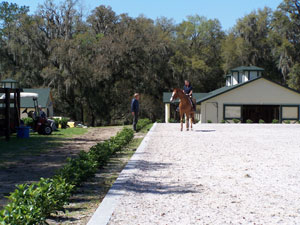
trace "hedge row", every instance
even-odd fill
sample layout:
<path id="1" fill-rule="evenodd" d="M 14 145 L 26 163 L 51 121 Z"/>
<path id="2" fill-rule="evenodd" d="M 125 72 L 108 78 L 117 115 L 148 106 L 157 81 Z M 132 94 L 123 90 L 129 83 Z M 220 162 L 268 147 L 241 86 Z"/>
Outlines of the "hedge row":
<path id="1" fill-rule="evenodd" d="M 137 130 L 138 131 L 139 131 L 149 124 L 153 123 L 152 122 L 150 119 L 146 118 L 144 119 L 142 119 L 138 120 L 137 127 L 136 126 Z"/>
<path id="2" fill-rule="evenodd" d="M 80 185 L 84 181 L 94 176 L 98 168 L 100 168 L 104 166 L 112 155 L 119 151 L 133 139 L 133 130 L 124 127 L 123 130 L 109 140 L 98 144 L 92 147 L 89 152 L 81 151 L 77 158 L 68 158 L 65 166 L 52 178 L 41 178 L 40 181 L 35 183 L 18 185 L 16 190 L 9 196 L 9 202 L 0 213 L 0 225 L 9 224 L 19 225 L 46 224 L 46 218 L 50 216 L 50 214 L 62 210 L 65 205 L 69 202 L 70 198 L 76 187 Z"/>

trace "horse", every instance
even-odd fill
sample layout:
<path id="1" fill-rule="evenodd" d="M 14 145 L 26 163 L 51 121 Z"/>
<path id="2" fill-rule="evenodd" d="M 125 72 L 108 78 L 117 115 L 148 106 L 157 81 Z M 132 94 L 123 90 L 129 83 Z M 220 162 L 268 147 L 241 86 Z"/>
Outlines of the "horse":
<path id="1" fill-rule="evenodd" d="M 183 90 L 179 89 L 180 88 L 175 88 L 173 91 L 170 101 L 172 102 L 178 98 L 180 99 L 179 110 L 180 114 L 181 130 L 182 132 L 183 128 L 183 116 L 186 115 L 186 128 L 188 132 L 189 130 L 189 120 L 191 117 L 191 130 L 193 129 L 192 124 L 195 123 L 194 116 L 194 111 L 190 101 L 189 96 L 186 95 Z"/>

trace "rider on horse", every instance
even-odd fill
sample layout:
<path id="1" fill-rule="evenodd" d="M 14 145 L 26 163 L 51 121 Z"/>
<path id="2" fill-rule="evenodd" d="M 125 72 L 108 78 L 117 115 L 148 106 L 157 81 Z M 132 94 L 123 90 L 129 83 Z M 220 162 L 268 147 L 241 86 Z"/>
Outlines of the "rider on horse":
<path id="1" fill-rule="evenodd" d="M 196 111 L 196 108 L 194 103 L 193 100 L 192 96 L 193 88 L 188 80 L 185 80 L 185 84 L 183 88 L 185 94 L 189 96 L 189 99 L 191 103 L 193 110 Z"/>

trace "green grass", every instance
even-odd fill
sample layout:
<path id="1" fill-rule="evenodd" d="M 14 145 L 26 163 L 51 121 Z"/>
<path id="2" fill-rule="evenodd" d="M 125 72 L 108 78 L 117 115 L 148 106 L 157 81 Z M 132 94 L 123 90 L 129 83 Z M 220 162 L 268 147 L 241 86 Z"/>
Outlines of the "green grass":
<path id="1" fill-rule="evenodd" d="M 17 138 L 15 134 L 11 136 L 10 140 L 8 142 L 3 138 L 0 139 L 0 164 L 8 160 L 9 161 L 20 156 L 29 155 L 36 155 L 42 152 L 57 146 L 61 145 L 63 141 L 74 136 L 81 135 L 87 132 L 88 129 L 80 128 L 69 128 L 65 129 L 61 129 L 55 132 L 48 136 L 44 135 L 40 135 L 37 133 L 30 133 L 30 138 L 24 139 Z"/>
<path id="2" fill-rule="evenodd" d="M 134 139 L 129 143 L 128 148 L 131 149 L 137 149 L 141 143 L 143 139 L 144 138 L 136 138 Z"/>
<path id="3" fill-rule="evenodd" d="M 142 128 L 139 132 L 143 133 L 147 133 L 151 128 L 153 125 L 153 123 L 152 123 L 150 124 L 149 124 Z"/>

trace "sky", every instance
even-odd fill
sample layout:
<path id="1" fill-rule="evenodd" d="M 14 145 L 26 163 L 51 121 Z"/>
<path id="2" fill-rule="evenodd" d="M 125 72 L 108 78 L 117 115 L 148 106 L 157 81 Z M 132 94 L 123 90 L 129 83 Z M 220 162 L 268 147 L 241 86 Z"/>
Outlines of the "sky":
<path id="1" fill-rule="evenodd" d="M 155 19 L 163 16 L 169 18 L 173 18 L 177 24 L 186 18 L 186 16 L 198 14 L 198 15 L 207 17 L 209 19 L 219 19 L 224 30 L 227 30 L 234 26 L 237 20 L 247 14 L 259 8 L 269 7 L 276 10 L 277 6 L 284 0 L 78 0 L 83 7 L 85 12 L 89 12 L 99 5 L 109 5 L 117 14 L 126 13 L 132 17 L 136 17 L 142 14 L 147 17 L 155 20 Z M 36 11 L 38 5 L 43 3 L 43 0 L 6 0 L 6 1 L 23 5 L 29 6 L 32 13 Z M 55 0 L 55 2 L 60 2 L 60 0 Z"/>

